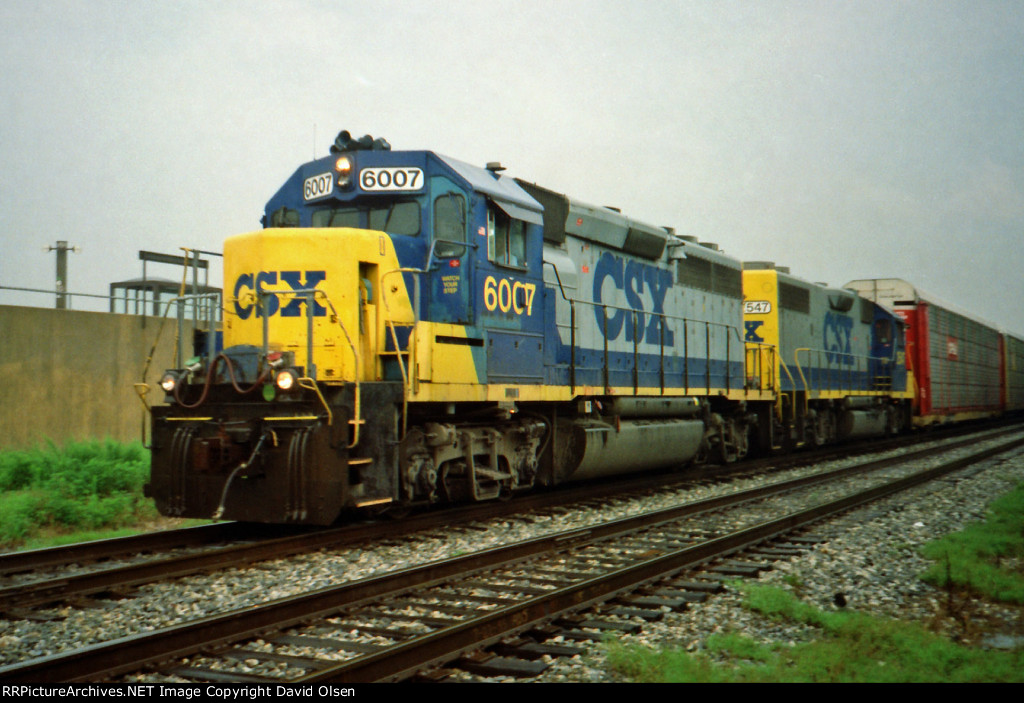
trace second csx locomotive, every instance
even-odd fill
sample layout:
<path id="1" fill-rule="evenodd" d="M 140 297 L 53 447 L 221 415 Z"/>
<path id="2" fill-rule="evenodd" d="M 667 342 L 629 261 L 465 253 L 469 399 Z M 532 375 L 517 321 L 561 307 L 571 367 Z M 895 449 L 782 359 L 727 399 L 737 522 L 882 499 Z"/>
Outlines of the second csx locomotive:
<path id="1" fill-rule="evenodd" d="M 153 408 L 153 464 L 149 491 L 163 514 L 269 522 L 330 523 L 349 510 L 496 498 L 536 486 L 712 460 L 733 461 L 753 450 L 901 430 L 912 419 L 902 322 L 886 309 L 851 292 L 802 281 L 778 266 L 739 261 L 697 241 L 506 175 L 497 163 L 480 168 L 428 151 L 393 151 L 385 141 L 341 133 L 327 157 L 302 165 L 267 203 L 262 230 L 228 238 L 224 248 L 225 313 L 222 348 L 167 372 L 162 382 L 170 404 Z"/>

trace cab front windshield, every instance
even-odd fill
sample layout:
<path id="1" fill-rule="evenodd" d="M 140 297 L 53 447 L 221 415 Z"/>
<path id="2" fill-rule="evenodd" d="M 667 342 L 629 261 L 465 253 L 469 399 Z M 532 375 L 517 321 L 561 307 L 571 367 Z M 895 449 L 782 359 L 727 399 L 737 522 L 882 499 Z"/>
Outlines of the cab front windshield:
<path id="1" fill-rule="evenodd" d="M 376 200 L 366 203 L 353 203 L 335 208 L 321 208 L 312 213 L 311 227 L 349 227 L 382 231 L 395 235 L 415 236 L 419 234 L 421 227 L 421 211 L 419 203 L 413 200 L 383 201 Z"/>

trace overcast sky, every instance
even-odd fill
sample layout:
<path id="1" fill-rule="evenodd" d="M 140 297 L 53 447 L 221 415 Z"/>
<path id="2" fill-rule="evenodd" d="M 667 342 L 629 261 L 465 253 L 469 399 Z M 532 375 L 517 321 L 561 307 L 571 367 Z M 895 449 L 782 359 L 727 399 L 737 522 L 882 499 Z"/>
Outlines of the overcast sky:
<path id="1" fill-rule="evenodd" d="M 178 254 L 181 246 L 220 251 L 225 236 L 258 228 L 263 204 L 300 163 L 325 154 L 340 129 L 386 137 L 396 149 L 429 149 L 479 165 L 499 159 L 514 175 L 718 245 L 741 260 L 772 260 L 806 279 L 838 285 L 855 278 L 902 277 L 956 306 L 1024 334 L 1024 1 L 896 1 L 484 0 L 226 2 L 0 1 L 0 286 L 53 288 L 56 255 L 43 249 L 63 239 L 82 250 L 69 258 L 71 291 L 105 294 L 110 282 L 141 276 L 138 249 Z M 52 296 L 0 292 L 0 304 L 53 305 Z M 149 275 L 180 276 L 173 268 L 151 267 Z"/>

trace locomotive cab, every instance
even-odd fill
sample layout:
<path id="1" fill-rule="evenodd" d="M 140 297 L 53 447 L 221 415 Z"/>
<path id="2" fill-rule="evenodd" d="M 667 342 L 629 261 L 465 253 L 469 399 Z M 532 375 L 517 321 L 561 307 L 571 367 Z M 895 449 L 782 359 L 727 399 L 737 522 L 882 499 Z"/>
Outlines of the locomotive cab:
<path id="1" fill-rule="evenodd" d="M 413 433 L 415 447 L 399 447 L 411 424 L 441 420 L 453 405 L 489 404 L 488 382 L 498 379 L 541 383 L 542 332 L 540 206 L 497 167 L 482 169 L 426 151 L 393 152 L 383 140 L 353 140 L 343 131 L 329 156 L 301 166 L 266 204 L 262 230 L 230 237 L 225 244 L 224 350 L 176 371 L 166 406 L 154 408 L 153 465 L 149 490 L 165 515 L 328 524 L 348 509 L 435 500 L 464 493 L 489 497 L 531 481 L 541 429 L 534 421 L 508 421 L 495 450 L 492 431 L 474 430 L 452 443 L 452 466 L 440 480 L 436 466 L 419 458 L 422 433 Z"/>

